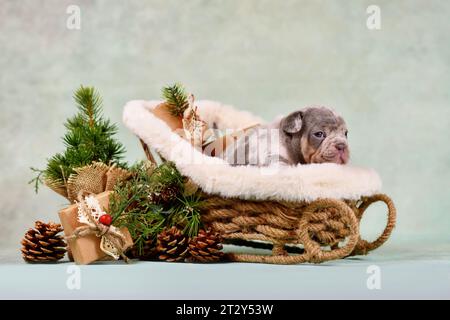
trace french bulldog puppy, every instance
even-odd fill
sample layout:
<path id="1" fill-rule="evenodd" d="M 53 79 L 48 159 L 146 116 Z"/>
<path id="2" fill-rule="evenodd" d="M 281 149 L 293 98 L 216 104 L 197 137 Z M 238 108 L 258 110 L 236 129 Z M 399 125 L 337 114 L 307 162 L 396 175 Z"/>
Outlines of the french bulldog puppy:
<path id="1" fill-rule="evenodd" d="M 349 148 L 347 140 L 347 128 L 344 119 L 331 109 L 324 107 L 307 107 L 275 121 L 269 125 L 256 128 L 242 137 L 232 146 L 226 149 L 225 158 L 232 165 L 249 165 L 266 166 L 274 164 L 292 165 L 316 163 L 327 163 L 346 164 L 349 159 Z"/>

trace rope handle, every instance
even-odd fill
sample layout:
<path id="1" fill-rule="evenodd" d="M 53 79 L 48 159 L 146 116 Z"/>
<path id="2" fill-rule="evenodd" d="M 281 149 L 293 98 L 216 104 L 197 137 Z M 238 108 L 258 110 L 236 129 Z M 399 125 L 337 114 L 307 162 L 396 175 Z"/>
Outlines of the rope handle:
<path id="1" fill-rule="evenodd" d="M 350 255 L 364 255 L 371 251 L 376 249 L 386 242 L 390 236 L 395 226 L 396 222 L 396 209 L 394 204 L 391 198 L 384 194 L 377 194 L 372 196 L 363 198 L 362 200 L 362 204 L 358 207 L 357 218 L 361 221 L 363 215 L 369 206 L 374 203 L 380 201 L 385 203 L 388 209 L 387 214 L 387 223 L 385 228 L 382 234 L 375 240 L 371 242 L 365 240 L 360 237 L 358 242 L 354 250 Z"/>

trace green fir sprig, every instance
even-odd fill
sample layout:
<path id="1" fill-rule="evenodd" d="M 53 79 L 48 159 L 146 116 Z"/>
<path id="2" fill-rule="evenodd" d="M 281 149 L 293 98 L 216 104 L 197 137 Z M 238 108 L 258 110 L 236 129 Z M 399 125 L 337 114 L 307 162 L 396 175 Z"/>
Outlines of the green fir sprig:
<path id="1" fill-rule="evenodd" d="M 75 168 L 81 167 L 90 164 L 95 161 L 111 164 L 115 163 L 120 167 L 127 167 L 122 161 L 125 149 L 121 143 L 114 139 L 114 135 L 116 135 L 118 130 L 117 126 L 102 116 L 102 99 L 98 92 L 92 87 L 86 87 L 82 86 L 74 93 L 74 99 L 79 112 L 73 117 L 67 120 L 65 124 L 67 131 L 63 138 L 65 151 L 55 155 L 49 159 L 45 170 L 31 169 L 38 174 L 36 178 L 30 181 L 35 187 L 37 192 L 40 183 L 44 182 L 55 187 L 64 188 L 69 177 L 73 172 Z"/>
<path id="2" fill-rule="evenodd" d="M 197 195 L 192 196 L 180 198 L 177 206 L 173 208 L 173 212 L 170 218 L 173 225 L 177 225 L 183 227 L 183 233 L 191 238 L 195 237 L 198 233 L 201 226 L 201 220 L 200 209 L 202 204 L 201 197 Z"/>
<path id="3" fill-rule="evenodd" d="M 133 176 L 130 180 L 123 182 L 116 186 L 110 200 L 110 213 L 113 218 L 113 225 L 120 227 L 127 227 L 133 239 L 138 252 L 142 252 L 145 243 L 149 240 L 155 240 L 158 234 L 162 232 L 164 228 L 169 227 L 176 226 L 181 229 L 183 233 L 191 237 L 196 236 L 201 226 L 200 211 L 202 200 L 199 195 L 195 195 L 187 197 L 183 196 L 183 177 L 172 162 L 166 162 L 156 168 L 146 162 L 142 162 L 130 168 Z M 156 204 L 151 201 L 149 195 L 160 190 L 165 186 L 177 186 L 179 191 L 178 197 L 173 200 L 169 205 L 165 204 Z"/>
<path id="4" fill-rule="evenodd" d="M 168 106 L 170 113 L 174 116 L 181 117 L 189 105 L 188 100 L 188 96 L 183 86 L 179 83 L 175 83 L 175 84 L 171 86 L 167 86 L 162 89 L 162 95 Z"/>

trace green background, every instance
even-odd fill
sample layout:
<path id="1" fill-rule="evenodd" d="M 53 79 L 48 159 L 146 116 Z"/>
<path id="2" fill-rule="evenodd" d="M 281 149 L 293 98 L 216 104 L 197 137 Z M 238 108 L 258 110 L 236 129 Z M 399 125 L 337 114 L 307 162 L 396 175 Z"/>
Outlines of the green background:
<path id="1" fill-rule="evenodd" d="M 144 157 L 137 140 L 121 123 L 122 106 L 129 100 L 159 98 L 161 86 L 180 81 L 200 99 L 205 98 L 221 101 L 255 112 L 268 120 L 276 116 L 310 104 L 332 106 L 344 116 L 348 124 L 353 164 L 376 168 L 383 179 L 385 192 L 393 198 L 398 208 L 398 226 L 387 248 L 413 248 L 413 243 L 450 244 L 450 149 L 448 139 L 450 132 L 450 1 L 403 1 L 256 1 L 252 0 L 202 1 L 60 1 L 10 1 L 0 0 L 0 215 L 1 221 L 0 248 L 16 248 L 23 234 L 37 219 L 57 221 L 57 211 L 66 205 L 64 200 L 44 187 L 38 197 L 27 183 L 32 177 L 29 166 L 44 167 L 46 158 L 62 149 L 63 121 L 75 112 L 71 93 L 81 84 L 97 86 L 104 98 L 105 114 L 120 125 L 119 138 L 128 148 L 127 159 L 132 162 Z M 382 229 L 383 206 L 370 210 L 362 232 L 371 238 Z M 81 30 L 66 29 L 66 8 L 71 3 L 81 7 Z M 368 30 L 366 8 L 370 3 L 381 7 L 381 30 Z"/>

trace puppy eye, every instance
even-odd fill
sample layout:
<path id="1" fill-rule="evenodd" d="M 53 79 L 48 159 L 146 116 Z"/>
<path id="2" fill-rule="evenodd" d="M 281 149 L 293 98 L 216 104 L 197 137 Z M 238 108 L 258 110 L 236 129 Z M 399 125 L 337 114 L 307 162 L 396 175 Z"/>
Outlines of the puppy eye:
<path id="1" fill-rule="evenodd" d="M 325 133 L 321 131 L 317 132 L 316 133 L 315 131 L 314 136 L 318 138 L 323 138 L 325 137 Z"/>
<path id="2" fill-rule="evenodd" d="M 347 139 L 348 135 L 348 131 L 345 131 L 345 136 Z"/>

